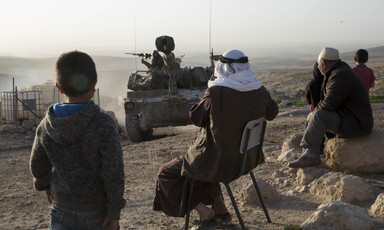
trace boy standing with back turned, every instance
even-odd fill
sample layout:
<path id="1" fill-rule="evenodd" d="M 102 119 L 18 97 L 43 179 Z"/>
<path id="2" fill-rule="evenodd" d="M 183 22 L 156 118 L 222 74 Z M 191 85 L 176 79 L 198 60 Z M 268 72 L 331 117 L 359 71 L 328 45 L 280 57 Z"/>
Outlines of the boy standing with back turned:
<path id="1" fill-rule="evenodd" d="M 374 87 L 375 85 L 375 79 L 376 79 L 372 70 L 364 64 L 368 62 L 368 52 L 364 49 L 360 49 L 356 51 L 354 58 L 356 65 L 353 69 L 353 71 L 357 74 L 364 84 L 369 95 L 369 89 Z"/>
<path id="2" fill-rule="evenodd" d="M 77 51 L 62 54 L 56 63 L 57 81 L 56 86 L 62 94 L 66 96 L 67 103 L 50 106 L 45 117 L 37 128 L 34 143 L 32 149 L 30 163 L 31 171 L 34 178 L 34 186 L 36 190 L 46 191 L 48 200 L 52 205 L 49 229 L 119 229 L 120 213 L 125 204 L 124 194 L 124 168 L 119 135 L 114 120 L 108 115 L 100 111 L 100 107 L 91 100 L 95 91 L 95 86 L 97 82 L 97 75 L 95 65 L 91 57 L 84 53 Z"/>

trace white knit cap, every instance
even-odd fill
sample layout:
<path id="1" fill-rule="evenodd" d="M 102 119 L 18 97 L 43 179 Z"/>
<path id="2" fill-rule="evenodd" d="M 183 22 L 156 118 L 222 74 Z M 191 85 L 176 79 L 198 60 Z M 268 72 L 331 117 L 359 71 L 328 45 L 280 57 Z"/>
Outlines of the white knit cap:
<path id="1" fill-rule="evenodd" d="M 234 50 L 229 50 L 224 53 L 223 54 L 222 56 L 227 58 L 237 60 L 243 57 L 246 57 L 244 53 L 243 52 L 239 50 L 236 50 L 232 49 Z"/>
<path id="2" fill-rule="evenodd" d="M 334 61 L 339 60 L 339 51 L 337 49 L 330 47 L 325 47 L 320 53 L 318 57 L 318 61 L 320 61 L 322 59 L 331 60 L 329 61 Z"/>

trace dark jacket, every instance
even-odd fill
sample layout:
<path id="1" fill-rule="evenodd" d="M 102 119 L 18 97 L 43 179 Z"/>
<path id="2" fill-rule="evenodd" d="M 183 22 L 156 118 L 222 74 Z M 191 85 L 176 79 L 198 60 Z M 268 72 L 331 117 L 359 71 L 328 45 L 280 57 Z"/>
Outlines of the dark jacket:
<path id="1" fill-rule="evenodd" d="M 53 112 L 53 106 L 50 107 L 47 114 L 38 127 L 32 149 L 30 163 L 31 171 L 34 177 L 34 185 L 37 190 L 47 190 L 54 196 L 53 203 L 65 208 L 89 211 L 89 209 L 98 210 L 107 208 L 107 216 L 112 219 L 119 219 L 120 213 L 125 204 L 124 195 L 124 169 L 120 139 L 115 122 L 110 116 L 100 111 L 99 107 L 91 100 L 86 106 L 72 116 L 64 118 L 56 118 Z"/>
<path id="2" fill-rule="evenodd" d="M 242 133 L 245 126 L 248 121 L 257 119 L 264 117 L 268 120 L 274 119 L 278 113 L 278 109 L 277 105 L 272 99 L 267 91 L 264 87 L 248 92 L 240 92 L 226 87 L 216 86 L 207 89 L 206 93 L 200 102 L 191 109 L 191 121 L 199 126 L 203 126 L 197 136 L 194 142 L 190 147 L 183 162 L 182 175 L 191 177 L 197 180 L 212 182 L 230 182 L 236 177 L 239 171 L 241 155 L 239 154 L 240 142 Z M 245 168 L 248 169 L 253 168 L 259 162 L 254 162 L 255 159 L 248 159 Z"/>
<path id="3" fill-rule="evenodd" d="M 364 86 L 361 80 L 345 62 L 339 61 L 326 74 L 322 86 L 321 100 L 316 109 L 324 109 L 333 112 L 337 112 L 341 117 L 341 124 L 338 136 L 348 138 L 358 137 L 371 132 L 373 125 L 373 120 L 372 111 L 368 95 Z"/>
<path id="4" fill-rule="evenodd" d="M 317 61 L 314 65 L 313 72 L 314 79 L 310 80 L 306 88 L 306 99 L 309 105 L 310 105 L 310 109 L 311 111 L 316 107 L 320 100 L 321 88 L 324 76 L 321 73 L 318 68 L 318 64 Z"/>

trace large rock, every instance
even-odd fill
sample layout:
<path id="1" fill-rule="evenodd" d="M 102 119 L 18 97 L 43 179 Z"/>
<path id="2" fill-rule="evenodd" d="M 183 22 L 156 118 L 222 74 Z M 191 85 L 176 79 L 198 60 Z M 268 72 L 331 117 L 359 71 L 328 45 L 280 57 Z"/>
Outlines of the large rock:
<path id="1" fill-rule="evenodd" d="M 379 216 L 383 217 L 384 215 L 384 193 L 381 193 L 376 199 L 376 200 L 372 206 L 371 206 L 369 211 L 371 215 L 375 216 Z"/>
<path id="2" fill-rule="evenodd" d="M 369 230 L 373 228 L 374 224 L 371 218 L 366 211 L 366 210 L 357 206 L 338 201 L 330 201 L 319 206 L 317 210 L 304 222 L 301 226 L 303 230 L 333 230 L 337 229 L 360 230 Z"/>
<path id="3" fill-rule="evenodd" d="M 272 186 L 263 180 L 261 179 L 256 179 L 258 187 L 262 196 L 264 202 L 277 201 L 281 199 L 281 194 Z M 253 184 L 254 183 L 249 183 L 242 188 L 239 193 L 238 198 L 240 202 L 246 204 L 250 204 L 261 205 L 257 193 Z"/>
<path id="4" fill-rule="evenodd" d="M 368 183 L 362 178 L 357 176 L 348 175 L 338 172 L 328 172 L 319 178 L 315 180 L 309 184 L 310 189 L 310 193 L 314 195 L 324 201 L 324 202 L 333 200 L 337 200 L 350 203 L 356 203 L 362 201 L 367 201 L 372 200 L 376 198 L 375 193 L 375 189 Z"/>
<path id="5" fill-rule="evenodd" d="M 350 172 L 365 173 L 384 173 L 384 130 L 374 130 L 371 134 L 361 137 L 348 139 L 338 138 L 334 138 L 328 141 L 325 147 L 326 157 L 326 165 L 331 168 L 336 170 L 343 171 L 349 170 Z"/>

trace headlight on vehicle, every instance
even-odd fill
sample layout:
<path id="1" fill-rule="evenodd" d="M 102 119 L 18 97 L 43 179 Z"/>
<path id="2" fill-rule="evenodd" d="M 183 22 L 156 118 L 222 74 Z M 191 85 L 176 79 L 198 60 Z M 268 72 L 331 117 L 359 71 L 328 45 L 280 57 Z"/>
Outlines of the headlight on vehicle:
<path id="1" fill-rule="evenodd" d="M 125 105 L 125 109 L 127 110 L 131 110 L 135 109 L 135 103 L 133 102 L 126 102 Z"/>

